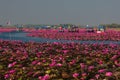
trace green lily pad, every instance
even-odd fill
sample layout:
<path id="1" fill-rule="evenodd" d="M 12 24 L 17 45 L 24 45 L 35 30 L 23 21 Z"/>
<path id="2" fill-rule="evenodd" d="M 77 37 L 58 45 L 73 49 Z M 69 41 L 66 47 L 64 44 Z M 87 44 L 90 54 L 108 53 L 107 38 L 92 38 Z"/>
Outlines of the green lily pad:
<path id="1" fill-rule="evenodd" d="M 4 68 L 2 67 L 4 66 L 0 65 L 0 70 Z"/>

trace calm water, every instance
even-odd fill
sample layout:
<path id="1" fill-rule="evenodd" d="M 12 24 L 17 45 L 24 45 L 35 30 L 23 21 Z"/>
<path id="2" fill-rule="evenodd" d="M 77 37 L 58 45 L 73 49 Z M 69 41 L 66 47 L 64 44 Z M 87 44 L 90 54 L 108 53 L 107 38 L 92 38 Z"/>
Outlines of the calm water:
<path id="1" fill-rule="evenodd" d="M 25 36 L 28 34 L 25 32 L 20 32 L 15 31 L 11 32 L 5 32 L 0 34 L 0 39 L 7 40 L 20 40 L 26 42 L 32 41 L 37 42 L 58 42 L 67 43 L 71 42 L 82 43 L 92 43 L 90 44 L 97 43 L 101 43 L 108 44 L 112 43 L 116 44 L 120 44 L 120 41 L 86 41 L 72 40 L 57 40 L 51 39 L 41 38 L 31 37 Z"/>

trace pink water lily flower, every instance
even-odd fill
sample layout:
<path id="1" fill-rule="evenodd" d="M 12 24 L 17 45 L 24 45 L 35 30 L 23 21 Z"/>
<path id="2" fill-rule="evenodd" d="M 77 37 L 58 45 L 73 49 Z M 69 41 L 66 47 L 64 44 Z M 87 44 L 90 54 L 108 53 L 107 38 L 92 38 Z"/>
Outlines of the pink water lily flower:
<path id="1" fill-rule="evenodd" d="M 94 66 L 89 66 L 88 69 L 90 72 L 93 68 L 94 70 Z"/>
<path id="2" fill-rule="evenodd" d="M 80 63 L 80 67 L 83 69 L 87 66 L 83 63 Z"/>
<path id="3" fill-rule="evenodd" d="M 56 64 L 57 66 L 61 67 L 62 65 L 63 64 L 60 63 Z"/>
<path id="4" fill-rule="evenodd" d="M 4 77 L 6 79 L 7 79 L 11 76 L 9 74 L 5 74 Z"/>
<path id="5" fill-rule="evenodd" d="M 102 73 L 106 71 L 106 69 L 101 69 L 97 71 L 100 73 Z"/>
<path id="6" fill-rule="evenodd" d="M 12 64 L 10 64 L 9 63 L 8 68 L 10 68 L 14 65 Z"/>
<path id="7" fill-rule="evenodd" d="M 118 56 L 119 55 L 114 55 L 111 59 L 111 60 L 115 60 Z"/>
<path id="8" fill-rule="evenodd" d="M 111 72 L 107 72 L 106 71 L 105 76 L 109 77 L 113 75 L 113 73 Z"/>
<path id="9" fill-rule="evenodd" d="M 8 65 L 8 68 L 10 68 L 14 66 L 17 62 L 16 61 Z"/>
<path id="10" fill-rule="evenodd" d="M 79 76 L 79 73 L 74 73 L 72 76 L 75 78 Z"/>
<path id="11" fill-rule="evenodd" d="M 39 76 L 38 79 L 41 80 L 42 80 L 42 76 Z"/>
<path id="12" fill-rule="evenodd" d="M 38 63 L 38 61 L 36 60 L 32 62 L 32 65 L 34 65 Z"/>
<path id="13" fill-rule="evenodd" d="M 10 69 L 9 74 L 12 74 L 16 72 L 16 70 L 11 70 Z"/>
<path id="14" fill-rule="evenodd" d="M 95 75 L 96 79 L 97 79 L 101 76 L 98 74 Z"/>
<path id="15" fill-rule="evenodd" d="M 49 74 L 45 74 L 45 77 L 44 75 L 43 80 L 49 80 L 50 77 Z"/>

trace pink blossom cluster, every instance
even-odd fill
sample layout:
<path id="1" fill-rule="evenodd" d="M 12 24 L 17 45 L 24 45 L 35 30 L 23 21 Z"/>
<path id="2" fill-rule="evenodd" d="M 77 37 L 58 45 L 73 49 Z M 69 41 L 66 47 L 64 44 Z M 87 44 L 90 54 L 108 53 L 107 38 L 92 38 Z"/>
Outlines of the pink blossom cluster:
<path id="1" fill-rule="evenodd" d="M 36 37 L 46 38 L 53 39 L 61 40 L 59 39 L 72 40 L 103 40 L 101 41 L 106 40 L 104 41 L 108 40 L 115 41 L 120 41 L 120 31 L 110 30 L 108 30 L 102 33 L 95 33 L 97 32 L 91 33 L 85 31 L 87 30 L 83 29 L 79 29 L 79 32 L 70 32 L 67 30 L 66 30 L 63 32 L 59 32 L 59 30 L 55 29 L 41 29 L 39 30 L 32 30 L 26 31 L 26 30 L 24 31 L 29 32 L 31 33 L 27 35 L 29 36 Z"/>
<path id="2" fill-rule="evenodd" d="M 0 33 L 4 32 L 8 32 L 15 31 L 17 29 L 15 28 L 0 28 Z"/>

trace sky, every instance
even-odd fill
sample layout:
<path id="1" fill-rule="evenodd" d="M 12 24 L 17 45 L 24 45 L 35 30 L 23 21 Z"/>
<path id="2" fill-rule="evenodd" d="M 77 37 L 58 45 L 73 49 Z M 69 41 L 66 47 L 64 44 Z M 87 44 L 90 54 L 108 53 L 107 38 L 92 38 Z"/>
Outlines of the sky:
<path id="1" fill-rule="evenodd" d="M 8 21 L 10 20 L 11 24 L 68 24 L 85 25 L 90 25 L 107 24 L 115 23 L 119 24 L 120 22 L 120 9 L 119 11 L 120 5 L 120 0 L 0 0 L 0 24 L 4 24 Z"/>

